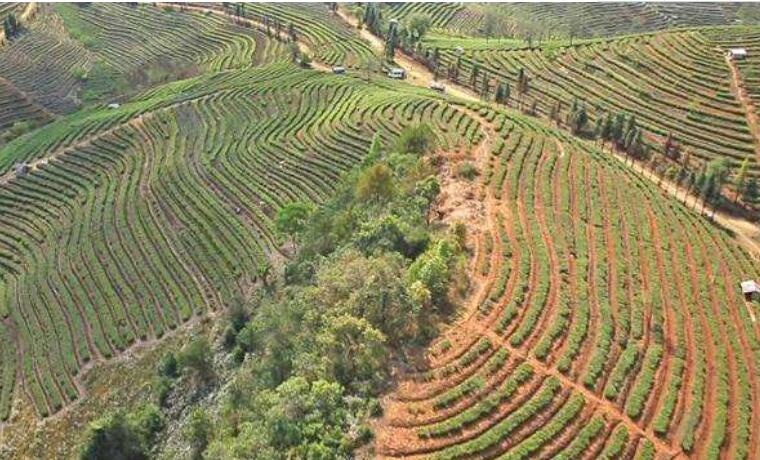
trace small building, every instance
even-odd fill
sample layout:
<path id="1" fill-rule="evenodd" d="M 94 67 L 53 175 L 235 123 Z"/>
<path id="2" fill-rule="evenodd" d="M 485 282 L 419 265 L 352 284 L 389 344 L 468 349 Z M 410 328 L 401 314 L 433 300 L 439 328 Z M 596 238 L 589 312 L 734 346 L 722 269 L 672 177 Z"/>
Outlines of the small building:
<path id="1" fill-rule="evenodd" d="M 745 297 L 745 300 L 749 301 L 760 292 L 760 286 L 753 280 L 747 280 L 741 282 L 741 286 L 742 292 Z"/>
<path id="2" fill-rule="evenodd" d="M 405 79 L 406 77 L 406 73 L 404 69 L 403 68 L 399 68 L 395 67 L 397 68 L 390 68 L 387 73 L 388 77 L 395 79 Z"/>
<path id="3" fill-rule="evenodd" d="M 120 104 L 118 103 L 110 103 L 106 106 L 110 109 L 118 109 L 120 106 Z"/>
<path id="4" fill-rule="evenodd" d="M 746 49 L 744 48 L 733 48 L 729 49 L 729 57 L 735 60 L 741 60 L 746 59 L 746 58 L 748 54 Z"/>
<path id="5" fill-rule="evenodd" d="M 30 169 L 30 166 L 26 163 L 20 163 L 15 165 L 15 172 L 17 176 L 22 176 L 28 173 Z"/>

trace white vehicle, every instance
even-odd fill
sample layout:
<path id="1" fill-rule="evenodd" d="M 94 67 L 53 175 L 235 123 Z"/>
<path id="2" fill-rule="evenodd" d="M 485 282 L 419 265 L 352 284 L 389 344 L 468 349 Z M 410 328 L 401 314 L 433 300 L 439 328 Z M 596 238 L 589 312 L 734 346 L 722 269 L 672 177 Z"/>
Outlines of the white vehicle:
<path id="1" fill-rule="evenodd" d="M 447 90 L 446 89 L 444 85 L 436 81 L 432 81 L 429 86 L 430 89 L 443 93 Z"/>
<path id="2" fill-rule="evenodd" d="M 406 77 L 406 73 L 404 69 L 402 68 L 390 68 L 387 73 L 388 77 L 395 79 L 405 79 Z"/>
<path id="3" fill-rule="evenodd" d="M 332 67 L 332 72 L 335 74 L 345 74 L 346 72 L 346 68 L 342 66 L 336 66 Z"/>

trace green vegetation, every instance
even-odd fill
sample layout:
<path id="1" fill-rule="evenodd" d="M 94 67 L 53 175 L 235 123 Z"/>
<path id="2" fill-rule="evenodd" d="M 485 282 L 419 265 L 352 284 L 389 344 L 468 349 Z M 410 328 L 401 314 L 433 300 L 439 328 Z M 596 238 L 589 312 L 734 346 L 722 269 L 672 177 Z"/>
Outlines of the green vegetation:
<path id="1" fill-rule="evenodd" d="M 184 79 L 203 72 L 246 67 L 258 63 L 268 63 L 285 58 L 284 46 L 278 41 L 264 38 L 262 33 L 229 23 L 227 19 L 218 15 L 203 15 L 190 12 L 175 12 L 169 15 L 153 5 L 143 4 L 62 3 L 38 5 L 34 18 L 11 42 L 0 48 L 0 96 L 4 102 L 0 111 L 0 128 L 6 128 L 19 121 L 43 124 L 57 115 L 70 113 L 83 105 L 136 94 L 141 90 L 174 80 Z M 7 29 L 11 17 L 5 19 Z"/>
<path id="2" fill-rule="evenodd" d="M 154 442 L 156 434 L 162 429 L 163 425 L 161 413 L 155 406 L 149 405 L 128 416 L 121 412 L 105 416 L 92 423 L 88 429 L 87 440 L 80 457 L 83 460 L 103 460 L 114 459 L 133 460 L 148 459 L 150 446 Z"/>
<path id="3" fill-rule="evenodd" d="M 371 148 L 376 159 L 347 172 L 333 198 L 317 208 L 299 202 L 280 208 L 277 229 L 297 244 L 297 254 L 284 268 L 284 277 L 271 289 L 257 293 L 256 299 L 244 308 L 233 307 L 227 316 L 229 324 L 221 339 L 224 348 L 237 362 L 220 409 L 221 417 L 209 417 L 201 406 L 189 412 L 183 436 L 195 458 L 336 458 L 371 440 L 367 419 L 380 413 L 376 398 L 388 382 L 389 360 L 413 345 L 422 345 L 435 334 L 435 325 L 450 312 L 451 279 L 463 277 L 462 234 L 429 225 L 426 214 L 438 191 L 429 154 L 435 145 L 427 126 L 410 127 L 398 137 L 415 152 L 386 151 L 376 142 Z M 157 421 L 145 422 L 146 414 L 160 421 L 159 410 L 151 405 L 150 411 L 128 416 L 119 413 L 94 423 L 84 458 L 106 458 L 104 453 L 122 451 L 127 458 L 146 458 L 154 433 L 162 427 Z M 172 407 L 167 397 L 176 388 L 207 388 L 215 385 L 212 347 L 202 336 L 185 345 L 178 353 L 166 353 L 159 363 L 156 390 L 160 405 Z"/>
<path id="4" fill-rule="evenodd" d="M 756 457 L 760 343 L 754 322 L 756 302 L 744 302 L 738 282 L 760 276 L 746 243 L 708 218 L 719 207 L 749 212 L 758 198 L 752 107 L 760 98 L 758 27 L 727 25 L 736 18 L 754 22 L 752 8 L 738 5 L 626 5 L 317 4 L 301 5 L 228 3 L 207 5 L 0 5 L 8 39 L 0 51 L 0 216 L 0 422 L 12 432 L 0 457 L 333 459 L 367 456 L 455 459 L 601 458 Z M 383 46 L 389 61 L 402 52 L 478 94 L 481 102 L 423 88 L 418 74 L 404 83 L 370 76 L 382 68 L 374 50 Z M 86 428 L 43 437 L 56 447 L 22 442 L 27 421 L 64 410 L 61 419 Z M 382 41 L 370 44 L 342 18 L 348 8 Z M 112 375 L 103 363 L 119 355 L 118 370 L 140 367 L 139 377 Z M 746 61 L 726 61 L 724 49 L 742 44 L 751 51 Z M 673 182 L 700 199 L 686 206 L 671 196 Z M 32 432 L 49 434 L 57 423 L 41 423 Z M 142 350 L 167 337 L 159 352 Z M 337 76 L 327 70 L 331 64 L 348 68 Z M 653 33 L 671 25 L 700 26 Z"/>

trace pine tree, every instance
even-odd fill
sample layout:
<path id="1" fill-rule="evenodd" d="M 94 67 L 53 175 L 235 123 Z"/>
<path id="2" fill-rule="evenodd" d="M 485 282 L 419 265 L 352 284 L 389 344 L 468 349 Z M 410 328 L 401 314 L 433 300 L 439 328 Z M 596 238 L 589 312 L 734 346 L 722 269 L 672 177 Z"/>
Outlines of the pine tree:
<path id="1" fill-rule="evenodd" d="M 672 157 L 672 150 L 674 149 L 675 143 L 672 133 L 668 133 L 668 134 L 664 143 L 663 149 L 666 156 L 671 157 Z"/>
<path id="2" fill-rule="evenodd" d="M 595 123 L 594 130 L 594 134 L 596 137 L 602 141 L 602 147 L 604 144 L 604 140 L 603 133 L 605 122 L 605 117 L 603 116 L 598 116 Z"/>
<path id="3" fill-rule="evenodd" d="M 17 35 L 18 31 L 18 23 L 15 14 L 11 13 L 5 18 L 3 23 L 4 31 L 6 39 L 11 40 Z"/>
<path id="4" fill-rule="evenodd" d="M 549 116 L 549 119 L 553 121 L 556 121 L 558 117 L 558 113 L 557 108 L 558 108 L 557 104 L 553 104 L 555 105 L 552 105 Z"/>
<path id="5" fill-rule="evenodd" d="M 574 115 L 578 108 L 578 99 L 574 98 L 569 111 L 567 115 L 566 116 L 565 123 L 570 126 L 572 126 L 572 123 Z"/>
<path id="6" fill-rule="evenodd" d="M 385 44 L 385 55 L 387 61 L 393 61 L 395 54 L 396 49 L 398 45 L 398 22 L 392 21 L 389 25 L 388 31 Z"/>
<path id="7" fill-rule="evenodd" d="M 741 191 L 744 190 L 747 178 L 748 166 L 748 158 L 745 158 L 743 161 L 735 178 L 734 183 L 736 193 L 735 195 L 734 204 L 738 201 Z"/>
<path id="8" fill-rule="evenodd" d="M 481 89 L 481 98 L 485 100 L 487 100 L 490 90 L 490 85 L 489 76 L 487 72 L 484 72 Z"/>
<path id="9" fill-rule="evenodd" d="M 480 67 L 479 63 L 475 62 L 473 65 L 472 70 L 470 76 L 470 87 L 475 88 L 480 69 Z"/>
<path id="10" fill-rule="evenodd" d="M 631 130 L 629 130 L 625 138 L 624 145 L 626 153 L 630 155 L 634 153 L 636 141 L 638 133 L 638 128 L 633 127 Z"/>
<path id="11" fill-rule="evenodd" d="M 753 176 L 746 181 L 746 185 L 742 191 L 742 200 L 746 203 L 755 203 L 758 198 L 758 185 L 756 180 Z"/>
<path id="12" fill-rule="evenodd" d="M 575 110 L 571 110 L 570 117 L 570 123 L 571 130 L 573 134 L 581 134 L 583 131 L 588 121 L 588 118 L 584 103 L 576 104 L 574 102 Z"/>
<path id="13" fill-rule="evenodd" d="M 503 103 L 504 97 L 504 89 L 503 84 L 502 82 L 498 82 L 496 86 L 496 89 L 494 98 L 495 102 L 499 103 Z"/>
<path id="14" fill-rule="evenodd" d="M 612 125 L 611 137 L 615 144 L 615 146 L 618 150 L 624 143 L 624 128 L 625 118 L 624 114 L 620 113 L 616 115 Z"/>
<path id="15" fill-rule="evenodd" d="M 524 95 L 527 94 L 529 87 L 529 78 L 525 73 L 523 68 L 520 68 L 518 72 L 517 93 L 518 91 L 519 101 L 520 105 L 522 105 Z"/>
<path id="16" fill-rule="evenodd" d="M 626 137 L 626 139 L 630 132 L 636 129 L 637 129 L 636 118 L 635 120 L 635 115 L 631 115 L 628 119 L 625 126 L 624 130 Z"/>

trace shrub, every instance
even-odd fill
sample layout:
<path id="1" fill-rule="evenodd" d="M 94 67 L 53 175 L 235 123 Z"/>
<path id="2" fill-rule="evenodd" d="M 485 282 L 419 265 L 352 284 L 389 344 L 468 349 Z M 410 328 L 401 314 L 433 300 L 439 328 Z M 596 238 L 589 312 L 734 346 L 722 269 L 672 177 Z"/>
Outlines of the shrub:
<path id="1" fill-rule="evenodd" d="M 379 163 L 367 168 L 358 178 L 355 188 L 355 195 L 357 199 L 362 202 L 388 200 L 393 197 L 395 186 L 391 169 L 385 163 Z"/>
<path id="2" fill-rule="evenodd" d="M 165 407 L 170 393 L 173 388 L 174 384 L 173 380 L 169 378 L 164 376 L 157 377 L 155 390 L 158 403 L 161 407 Z"/>
<path id="3" fill-rule="evenodd" d="M 191 448 L 193 459 L 201 459 L 203 452 L 208 445 L 212 427 L 211 423 L 204 409 L 200 408 L 196 408 L 191 414 L 184 434 Z"/>
<path id="4" fill-rule="evenodd" d="M 278 211 L 276 225 L 278 232 L 292 237 L 304 230 L 306 224 L 313 208 L 308 203 L 300 202 L 293 202 L 284 206 Z"/>
<path id="5" fill-rule="evenodd" d="M 397 142 L 396 151 L 403 153 L 410 153 L 420 155 L 427 153 L 435 147 L 435 140 L 434 135 L 430 127 L 423 123 L 422 125 L 412 126 L 405 129 L 401 134 Z"/>
<path id="6" fill-rule="evenodd" d="M 72 76 L 76 79 L 80 81 L 86 81 L 88 78 L 88 74 L 87 69 L 86 69 L 82 67 L 78 67 L 72 70 Z"/>
<path id="7" fill-rule="evenodd" d="M 472 180 L 478 175 L 478 171 L 476 167 L 472 163 L 468 162 L 463 162 L 457 166 L 457 175 L 464 178 L 468 180 Z"/>
<path id="8" fill-rule="evenodd" d="M 158 369 L 159 375 L 171 378 L 176 378 L 179 374 L 179 367 L 176 356 L 173 352 L 167 352 L 162 358 L 159 363 Z"/>
<path id="9" fill-rule="evenodd" d="M 147 405 L 134 414 L 128 415 L 122 412 L 107 415 L 95 421 L 90 425 L 85 443 L 79 458 L 86 460 L 137 460 L 148 459 L 148 450 L 156 435 L 163 427 L 163 422 L 159 409 L 152 405 Z"/>
<path id="10" fill-rule="evenodd" d="M 214 375 L 212 364 L 212 353 L 210 343 L 202 337 L 194 340 L 184 347 L 177 358 L 179 363 L 183 370 L 187 370 L 191 372 L 193 376 L 202 382 L 206 382 L 212 379 Z"/>

